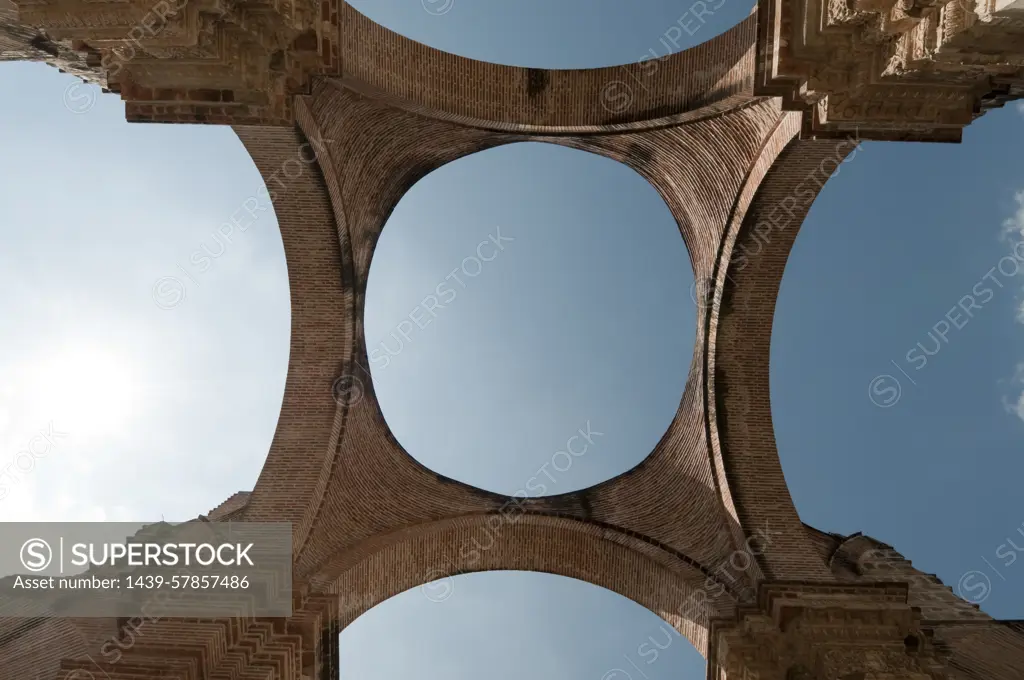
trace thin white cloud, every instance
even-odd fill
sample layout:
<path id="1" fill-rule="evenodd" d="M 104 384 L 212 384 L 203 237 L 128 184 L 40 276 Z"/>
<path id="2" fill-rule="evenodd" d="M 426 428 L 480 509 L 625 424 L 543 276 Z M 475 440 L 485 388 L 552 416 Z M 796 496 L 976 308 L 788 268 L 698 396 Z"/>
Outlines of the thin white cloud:
<path id="1" fill-rule="evenodd" d="M 1014 199 L 1016 204 L 1016 209 L 1012 215 L 1003 221 L 1003 231 L 1004 235 L 1011 235 L 1020 237 L 1024 237 L 1024 189 L 1015 193 Z"/>
<path id="2" fill-rule="evenodd" d="M 1024 189 L 1015 193 L 1016 209 L 1011 217 L 1003 221 L 1003 236 L 1010 236 L 1019 241 L 1024 240 Z M 1012 382 L 1022 391 L 1012 400 L 1004 398 L 1004 406 L 1008 412 L 1013 413 L 1024 422 L 1024 363 L 1017 365 Z M 1018 323 L 1024 324 L 1024 300 L 1017 305 L 1016 319 Z M 1017 102 L 1017 110 L 1024 115 L 1024 102 Z"/>
<path id="3" fill-rule="evenodd" d="M 1007 412 L 1015 415 L 1024 422 L 1024 386 L 1024 363 L 1019 363 L 1016 367 L 1015 372 L 1010 383 L 1014 386 L 1015 390 L 1020 390 L 1019 394 L 1013 398 L 1003 397 L 1003 403 L 1004 407 Z"/>
<path id="4" fill-rule="evenodd" d="M 1008 411 L 1014 414 L 1024 422 L 1024 391 L 1017 397 L 1016 401 L 1007 401 L 1005 405 Z"/>
<path id="5" fill-rule="evenodd" d="M 1016 192 L 1014 197 L 1016 205 L 1014 213 L 1003 222 L 1003 237 L 1009 237 L 1018 242 L 1024 240 L 1024 190 Z M 1008 412 L 1014 414 L 1024 422 L 1024 362 L 1017 366 L 1011 382 L 1019 392 L 1016 397 L 1012 399 L 1004 398 L 1004 406 Z M 1016 319 L 1018 323 L 1024 324 L 1024 300 L 1017 305 Z"/>
<path id="6" fill-rule="evenodd" d="M 1002 227 L 1002 234 L 1005 239 L 1018 243 L 1024 241 L 1024 190 L 1015 192 L 1014 199 L 1016 207 L 1012 215 L 1004 220 Z M 1016 319 L 1018 322 L 1024 324 L 1024 301 L 1018 304 Z"/>

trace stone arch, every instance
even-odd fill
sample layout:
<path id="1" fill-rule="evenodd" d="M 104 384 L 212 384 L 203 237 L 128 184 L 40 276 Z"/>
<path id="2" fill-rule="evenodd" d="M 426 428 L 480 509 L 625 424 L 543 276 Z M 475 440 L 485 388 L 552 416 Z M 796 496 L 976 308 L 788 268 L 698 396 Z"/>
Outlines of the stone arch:
<path id="1" fill-rule="evenodd" d="M 730 585 L 694 560 L 621 531 L 566 517 L 527 514 L 513 515 L 482 514 L 456 517 L 413 527 L 371 539 L 332 559 L 309 581 L 315 591 L 330 594 L 336 634 L 377 604 L 411 589 L 442 580 L 434 595 L 440 600 L 444 595 L 443 582 L 459 574 L 487 571 L 536 571 L 577 579 L 622 595 L 655 613 L 682 634 L 705 656 L 707 652 L 707 631 L 711 620 L 734 615 L 737 598 Z M 536 550 L 537 543 L 545 544 L 546 550 Z"/>

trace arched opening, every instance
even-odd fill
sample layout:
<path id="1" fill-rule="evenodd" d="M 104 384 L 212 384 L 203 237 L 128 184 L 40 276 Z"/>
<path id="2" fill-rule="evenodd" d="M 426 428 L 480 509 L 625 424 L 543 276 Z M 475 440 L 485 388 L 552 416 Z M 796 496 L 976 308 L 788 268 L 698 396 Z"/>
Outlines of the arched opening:
<path id="1" fill-rule="evenodd" d="M 39 62 L 0 64 L 2 89 L 18 93 L 0 113 L 7 173 L 0 192 L 0 224 L 4 225 L 0 338 L 5 350 L 0 362 L 0 469 L 7 473 L 0 485 L 0 518 L 10 521 L 188 519 L 208 511 L 238 491 L 252 489 L 267 454 L 281 406 L 288 353 L 290 307 L 282 247 L 273 208 L 264 198 L 256 214 L 246 214 L 245 205 L 265 184 L 231 128 L 193 125 L 133 125 L 125 122 L 123 102 Z"/>
<path id="2" fill-rule="evenodd" d="M 681 3 L 664 0 L 639 4 L 569 0 L 555 4 L 536 0 L 508 3 L 492 0 L 465 2 L 458 0 L 423 0 L 404 3 L 381 3 L 370 0 L 349 0 L 348 4 L 375 22 L 406 37 L 439 50 L 491 63 L 541 69 L 573 69 L 605 67 L 662 58 L 704 42 L 728 30 L 749 15 L 756 3 L 746 0 L 734 3 L 716 0 Z"/>
<path id="3" fill-rule="evenodd" d="M 777 305 L 771 347 L 772 412 L 778 449 L 793 498 L 802 519 L 820 530 L 849 534 L 860 531 L 891 545 L 923 572 L 936 574 L 958 594 L 999 618 L 1020 618 L 1024 580 L 1009 577 L 1016 554 L 1011 542 L 1024 546 L 1024 520 L 1017 505 L 1024 463 L 1017 452 L 1024 425 L 1012 407 L 1022 392 L 1014 370 L 1021 363 L 1019 309 L 1024 268 L 1019 193 L 1024 186 L 1019 112 L 1008 109 L 989 113 L 966 129 L 963 145 L 868 143 L 825 187 L 806 220 L 790 256 Z M 961 580 L 975 572 L 981 572 L 991 587 L 967 592 Z"/>
<path id="4" fill-rule="evenodd" d="M 526 674 L 539 678 L 579 677 L 600 680 L 625 680 L 696 679 L 705 677 L 705 663 L 699 652 L 664 619 L 625 597 L 583 581 L 537 572 L 504 571 L 465 574 L 408 590 L 367 611 L 339 635 L 338 672 L 329 676 L 369 680 L 411 676 L 425 668 L 456 680 L 480 676 L 482 669 L 489 677 L 514 679 Z M 401 643 L 402 653 L 396 653 L 396 645 Z"/>
<path id="5" fill-rule="evenodd" d="M 696 319 L 692 267 L 675 219 L 655 189 L 630 168 L 586 152 L 546 144 L 524 143 L 487 150 L 446 165 L 417 183 L 396 206 L 377 244 L 367 286 L 365 332 L 370 371 L 383 416 L 406 452 L 435 472 L 476 487 L 508 495 L 540 496 L 567 493 L 592 486 L 640 465 L 666 431 L 680 404 L 693 351 Z"/>

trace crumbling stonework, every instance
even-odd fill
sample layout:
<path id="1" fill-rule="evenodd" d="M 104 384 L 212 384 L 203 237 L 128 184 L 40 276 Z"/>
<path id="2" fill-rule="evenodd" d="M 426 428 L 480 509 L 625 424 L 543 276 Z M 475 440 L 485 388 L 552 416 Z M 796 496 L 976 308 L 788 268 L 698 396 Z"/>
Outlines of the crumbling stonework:
<path id="1" fill-rule="evenodd" d="M 86 55 L 73 49 L 70 41 L 53 41 L 41 31 L 20 22 L 18 18 L 18 10 L 11 0 L 0 0 L 0 61 L 41 61 L 77 76 L 88 82 L 102 86 L 106 84 L 94 64 L 89 64 Z"/>
<path id="2" fill-rule="evenodd" d="M 242 210 L 276 212 L 286 254 L 292 302 L 292 337 L 282 413 L 263 471 L 253 491 L 230 498 L 210 520 L 291 522 L 294 536 L 294 615 L 288 619 L 155 620 L 113 657 L 93 650 L 101 634 L 124 635 L 126 622 L 0 622 L 0 643 L 10 652 L 0 678 L 82 679 L 327 680 L 336 670 L 336 633 L 368 608 L 410 588 L 465 572 L 498 569 L 536 570 L 582 579 L 627 596 L 662 616 L 709 657 L 709 678 L 888 680 L 1015 680 L 1024 666 L 1024 639 L 1017 623 L 994 621 L 877 541 L 819 533 L 802 525 L 783 477 L 771 422 L 768 362 L 774 306 L 787 258 L 802 221 L 828 178 L 843 164 L 856 161 L 862 139 L 958 142 L 964 126 L 990 108 L 1022 96 L 1024 24 L 1005 0 L 939 2 L 763 0 L 747 20 L 706 43 L 663 59 L 610 69 L 551 71 L 481 63 L 425 47 L 378 26 L 343 2 L 162 0 L 150 6 L 127 0 L 17 0 L 17 16 L 0 4 L 0 58 L 37 59 L 75 70 L 121 95 L 129 121 L 230 123 L 264 177 L 267 192 Z M 528 140 L 560 144 L 610 157 L 633 167 L 657 189 L 677 220 L 699 283 L 698 331 L 689 377 L 676 417 L 646 461 L 627 473 L 574 494 L 530 499 L 503 497 L 439 476 L 410 458 L 391 434 L 373 391 L 363 332 L 366 281 L 375 246 L 390 213 L 410 186 L 438 166 L 485 148 Z"/>

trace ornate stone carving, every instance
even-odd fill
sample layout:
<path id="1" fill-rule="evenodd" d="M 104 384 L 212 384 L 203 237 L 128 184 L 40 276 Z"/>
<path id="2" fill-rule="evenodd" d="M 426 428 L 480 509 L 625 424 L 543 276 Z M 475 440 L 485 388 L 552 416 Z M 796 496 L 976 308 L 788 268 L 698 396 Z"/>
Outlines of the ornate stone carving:
<path id="1" fill-rule="evenodd" d="M 94 73 L 88 79 L 122 95 L 129 121 L 234 123 L 239 124 L 292 124 L 292 96 L 308 92 L 311 75 L 328 71 L 331 61 L 330 34 L 338 29 L 323 21 L 316 22 L 317 12 L 312 0 L 273 3 L 257 0 L 16 0 L 20 23 L 42 30 L 52 40 L 72 43 L 74 51 L 84 54 Z"/>
<path id="2" fill-rule="evenodd" d="M 759 0 L 759 55 L 755 90 L 760 94 L 783 96 L 786 108 L 805 111 L 804 133 L 824 137 L 840 136 L 855 128 L 862 139 L 918 139 L 932 141 L 959 141 L 963 128 L 984 111 L 1024 95 L 1024 9 L 1016 9 L 1006 0 L 812 0 L 800 3 L 783 0 Z"/>
<path id="3" fill-rule="evenodd" d="M 0 0 L 0 61 L 42 61 L 50 64 L 65 72 L 73 74 L 87 81 L 99 83 L 98 75 L 99 55 L 87 52 L 76 51 L 70 41 L 56 41 L 32 27 L 24 24 L 17 19 L 17 7 L 9 0 Z"/>
<path id="4" fill-rule="evenodd" d="M 942 655 L 932 643 L 928 632 L 921 629 L 919 612 L 907 604 L 907 587 L 902 584 L 859 585 L 774 583 L 761 585 L 756 607 L 741 609 L 734 620 L 711 622 L 708 680 L 952 680 Z"/>

